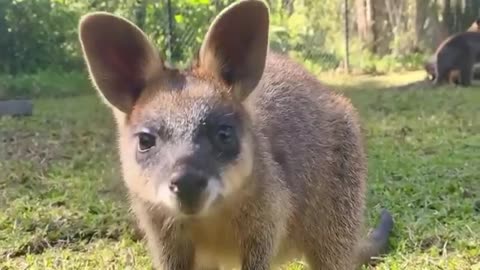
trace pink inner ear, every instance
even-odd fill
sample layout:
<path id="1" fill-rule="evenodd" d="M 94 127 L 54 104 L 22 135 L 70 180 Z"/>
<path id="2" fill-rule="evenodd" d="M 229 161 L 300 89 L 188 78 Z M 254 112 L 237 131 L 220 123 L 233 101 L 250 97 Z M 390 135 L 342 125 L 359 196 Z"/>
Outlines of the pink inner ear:
<path id="1" fill-rule="evenodd" d="M 119 52 L 118 48 L 105 48 L 103 53 L 105 58 L 105 62 L 115 74 L 114 75 L 118 80 L 128 84 L 135 84 L 139 78 L 138 77 L 138 73 L 142 71 L 139 70 L 138 61 L 140 56 L 136 56 L 132 53 L 125 49 L 124 52 Z"/>

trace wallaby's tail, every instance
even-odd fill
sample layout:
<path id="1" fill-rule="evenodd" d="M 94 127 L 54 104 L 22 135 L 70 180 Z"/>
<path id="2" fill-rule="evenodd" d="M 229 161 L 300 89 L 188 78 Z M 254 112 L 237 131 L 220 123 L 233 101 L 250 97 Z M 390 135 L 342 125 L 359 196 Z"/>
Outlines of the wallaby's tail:
<path id="1" fill-rule="evenodd" d="M 372 262 L 373 257 L 377 257 L 387 252 L 388 248 L 388 241 L 392 230 L 394 225 L 393 219 L 391 215 L 388 211 L 384 209 L 381 214 L 380 223 L 360 244 L 357 255 L 357 262 L 358 267 L 368 264 Z"/>

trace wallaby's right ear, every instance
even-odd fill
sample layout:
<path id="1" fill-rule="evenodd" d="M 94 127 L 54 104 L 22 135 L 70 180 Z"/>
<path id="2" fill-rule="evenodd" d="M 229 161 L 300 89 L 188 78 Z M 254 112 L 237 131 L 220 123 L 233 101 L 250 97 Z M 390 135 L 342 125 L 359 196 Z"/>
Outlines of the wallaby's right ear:
<path id="1" fill-rule="evenodd" d="M 241 0 L 232 4 L 220 13 L 215 19 L 206 34 L 199 52 L 199 65 L 201 69 L 230 86 L 235 96 L 240 100 L 245 99 L 258 84 L 263 74 L 266 62 L 269 40 L 269 25 L 270 17 L 269 8 L 264 0 Z"/>
<path id="2" fill-rule="evenodd" d="M 84 58 L 88 67 L 89 73 L 97 89 L 104 98 L 107 103 L 121 111 L 127 113 L 131 110 L 136 100 L 141 93 L 151 72 L 163 64 L 152 44 L 143 32 L 133 24 L 125 19 L 105 12 L 93 12 L 82 17 L 79 23 L 79 37 L 82 48 Z"/>

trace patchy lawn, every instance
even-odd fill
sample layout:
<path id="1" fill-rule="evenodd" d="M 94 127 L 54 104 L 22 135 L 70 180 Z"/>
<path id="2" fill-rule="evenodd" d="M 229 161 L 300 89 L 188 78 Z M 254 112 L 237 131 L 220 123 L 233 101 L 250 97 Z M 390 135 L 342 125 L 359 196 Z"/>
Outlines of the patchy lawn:
<path id="1" fill-rule="evenodd" d="M 0 269 L 150 269 L 150 260 L 142 242 L 136 240 L 130 221 L 117 161 L 115 131 L 111 115 L 91 90 L 90 95 L 56 99 L 40 98 L 35 100 L 34 116 L 29 118 L 0 118 Z M 421 77 L 418 73 L 374 78 L 362 77 L 326 76 L 328 83 L 339 85 L 360 111 L 368 144 L 369 168 L 369 203 L 368 220 L 372 226 L 377 221 L 381 206 L 388 208 L 394 216 L 396 225 L 391 243 L 392 251 L 375 269 L 480 269 L 480 156 L 480 87 L 404 90 L 382 89 L 387 86 L 406 84 Z M 302 269 L 299 263 L 290 269 Z"/>

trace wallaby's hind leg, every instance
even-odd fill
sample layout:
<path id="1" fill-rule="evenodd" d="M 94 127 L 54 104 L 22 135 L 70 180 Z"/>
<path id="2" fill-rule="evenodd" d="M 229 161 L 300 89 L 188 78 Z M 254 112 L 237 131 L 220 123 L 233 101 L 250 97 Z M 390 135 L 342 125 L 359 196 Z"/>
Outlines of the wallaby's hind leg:
<path id="1" fill-rule="evenodd" d="M 303 244 L 305 257 L 310 269 L 315 270 L 319 269 L 326 270 L 335 270 L 352 269 L 355 263 L 353 254 L 355 254 L 355 247 L 358 240 L 357 237 L 361 223 L 361 218 L 350 213 L 342 213 L 342 209 L 338 209 L 337 218 L 326 220 L 320 217 L 316 220 L 313 218 L 306 224 L 304 233 L 306 238 Z"/>
<path id="2" fill-rule="evenodd" d="M 318 247 L 306 251 L 306 258 L 311 270 L 322 269 L 358 269 L 362 266 L 372 262 L 372 257 L 380 256 L 387 252 L 390 235 L 394 225 L 393 218 L 389 212 L 384 209 L 381 214 L 380 222 L 370 234 L 357 240 L 354 236 L 347 233 L 339 238 L 339 235 L 332 234 L 328 235 L 325 233 L 331 230 L 323 230 L 322 237 L 316 238 L 317 243 L 314 245 L 309 245 L 309 247 Z M 326 246 L 325 243 L 336 243 L 336 246 Z M 358 242 L 358 245 L 353 244 Z"/>
<path id="3" fill-rule="evenodd" d="M 443 84 L 448 81 L 448 74 L 449 72 L 445 69 L 437 69 L 436 76 L 433 82 L 434 82 L 434 85 L 438 85 Z"/>
<path id="4" fill-rule="evenodd" d="M 441 54 L 437 55 L 436 61 L 435 70 L 436 77 L 434 81 L 434 85 L 441 85 L 449 82 L 449 75 L 452 70 L 452 63 L 450 59 L 452 57 L 448 54 L 444 53 L 445 54 Z"/>
<path id="5" fill-rule="evenodd" d="M 352 254 L 354 254 L 353 243 L 351 243 L 349 248 L 347 243 L 339 243 L 335 246 L 326 246 L 325 244 L 334 240 L 327 240 L 324 242 L 318 242 L 317 249 L 313 249 L 306 252 L 305 256 L 309 267 L 308 269 L 315 270 L 319 269 L 326 270 L 333 270 L 354 269 L 354 263 Z"/>
<path id="6" fill-rule="evenodd" d="M 460 84 L 463 86 L 470 86 L 471 84 L 473 73 L 473 64 L 470 60 L 469 62 L 464 64 L 461 69 L 460 72 Z"/>

